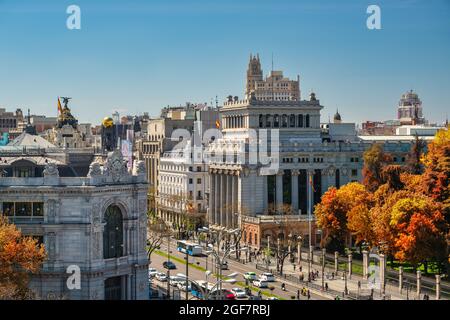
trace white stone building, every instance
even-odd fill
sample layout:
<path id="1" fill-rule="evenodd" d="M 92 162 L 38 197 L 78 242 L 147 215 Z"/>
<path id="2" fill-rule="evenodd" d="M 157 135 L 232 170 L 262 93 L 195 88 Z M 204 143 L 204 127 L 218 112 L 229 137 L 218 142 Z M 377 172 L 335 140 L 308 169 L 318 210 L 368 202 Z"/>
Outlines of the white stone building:
<path id="1" fill-rule="evenodd" d="M 0 147 L 0 210 L 27 235 L 34 236 L 45 245 L 48 256 L 40 272 L 32 277 L 31 287 L 39 299 L 84 299 L 88 300 L 119 299 L 149 299 L 148 264 L 146 249 L 147 214 L 147 184 L 143 162 L 135 162 L 132 174 L 128 171 L 119 150 L 112 152 L 106 156 L 94 156 L 91 149 L 64 149 L 22 145 Z M 71 273 L 66 273 L 70 266 L 81 269 L 81 289 L 70 289 L 67 285 L 67 280 Z"/>

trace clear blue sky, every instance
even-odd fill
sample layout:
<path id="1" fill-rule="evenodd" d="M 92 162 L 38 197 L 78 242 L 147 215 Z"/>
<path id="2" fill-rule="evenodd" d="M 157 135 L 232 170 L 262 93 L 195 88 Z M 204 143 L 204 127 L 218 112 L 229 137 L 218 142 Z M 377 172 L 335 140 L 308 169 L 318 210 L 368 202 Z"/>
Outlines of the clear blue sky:
<path id="1" fill-rule="evenodd" d="M 114 110 L 133 114 L 147 112 L 155 116 L 163 106 L 183 104 L 187 101 L 209 103 L 217 94 L 221 102 L 228 94 L 243 96 L 245 74 L 250 53 L 259 53 L 266 74 L 270 69 L 272 52 L 275 66 L 291 78 L 301 77 L 302 98 L 306 98 L 312 87 L 325 107 L 322 114 L 322 122 L 338 108 L 345 121 L 382 120 L 396 118 L 396 104 L 405 90 L 414 89 L 423 101 L 425 115 L 429 120 L 442 122 L 450 111 L 450 1 L 444 0 L 335 0 L 269 0 L 158 0 L 150 1 L 42 0 L 38 1 L 0 0 L 0 106 L 8 109 L 31 108 L 33 113 L 56 116 L 56 96 L 71 96 L 73 111 L 80 121 L 96 123 Z M 382 30 L 371 31 L 366 28 L 366 7 L 374 3 L 381 7 Z M 81 30 L 67 30 L 66 25 L 66 9 L 71 3 L 81 6 Z"/>

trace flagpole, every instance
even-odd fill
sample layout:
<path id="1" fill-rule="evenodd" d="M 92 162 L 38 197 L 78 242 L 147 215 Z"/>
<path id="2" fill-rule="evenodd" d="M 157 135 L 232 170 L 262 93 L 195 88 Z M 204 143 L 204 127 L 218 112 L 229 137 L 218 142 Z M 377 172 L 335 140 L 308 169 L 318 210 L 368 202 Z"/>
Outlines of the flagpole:
<path id="1" fill-rule="evenodd" d="M 311 254 L 312 252 L 311 248 L 312 246 L 312 228 L 311 224 L 312 210 L 312 182 L 313 184 L 312 177 L 312 173 L 309 169 L 308 172 L 309 177 L 308 182 L 308 220 L 309 238 L 308 259 L 308 280 L 311 277 L 312 261 L 313 258 Z"/>

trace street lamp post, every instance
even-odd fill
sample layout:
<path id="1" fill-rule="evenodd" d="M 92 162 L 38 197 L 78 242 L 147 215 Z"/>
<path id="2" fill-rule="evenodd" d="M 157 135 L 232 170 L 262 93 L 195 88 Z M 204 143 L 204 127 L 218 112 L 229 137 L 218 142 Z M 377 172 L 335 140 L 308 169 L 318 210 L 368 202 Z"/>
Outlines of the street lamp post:
<path id="1" fill-rule="evenodd" d="M 322 290 L 326 289 L 325 288 L 324 280 L 325 266 L 325 258 L 326 250 L 324 247 L 322 250 Z"/>

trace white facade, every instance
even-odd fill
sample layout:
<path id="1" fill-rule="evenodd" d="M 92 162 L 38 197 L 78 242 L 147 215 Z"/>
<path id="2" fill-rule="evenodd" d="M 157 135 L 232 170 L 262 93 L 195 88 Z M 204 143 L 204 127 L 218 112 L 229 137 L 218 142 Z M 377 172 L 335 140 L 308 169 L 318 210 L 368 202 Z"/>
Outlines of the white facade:
<path id="1" fill-rule="evenodd" d="M 31 278 L 31 287 L 37 298 L 44 299 L 81 299 L 92 300 L 115 299 L 149 299 L 148 262 L 146 251 L 147 223 L 147 186 L 143 163 L 135 163 L 133 174 L 128 173 L 123 159 L 119 151 L 111 152 L 104 161 L 98 159 L 91 162 L 88 175 L 75 177 L 63 175 L 71 164 L 67 163 L 68 158 L 63 150 L 27 149 L 27 155 L 22 154 L 23 150 L 15 150 L 10 147 L 0 148 L 1 157 L 12 160 L 2 164 L 0 169 L 7 174 L 0 178 L 0 207 L 6 216 L 22 230 L 23 234 L 36 237 L 44 243 L 48 256 L 40 272 Z M 80 268 L 81 288 L 76 289 L 67 287 L 67 279 L 73 273 L 66 273 L 70 266 Z M 20 158 L 16 156 L 14 152 L 21 152 Z"/>

